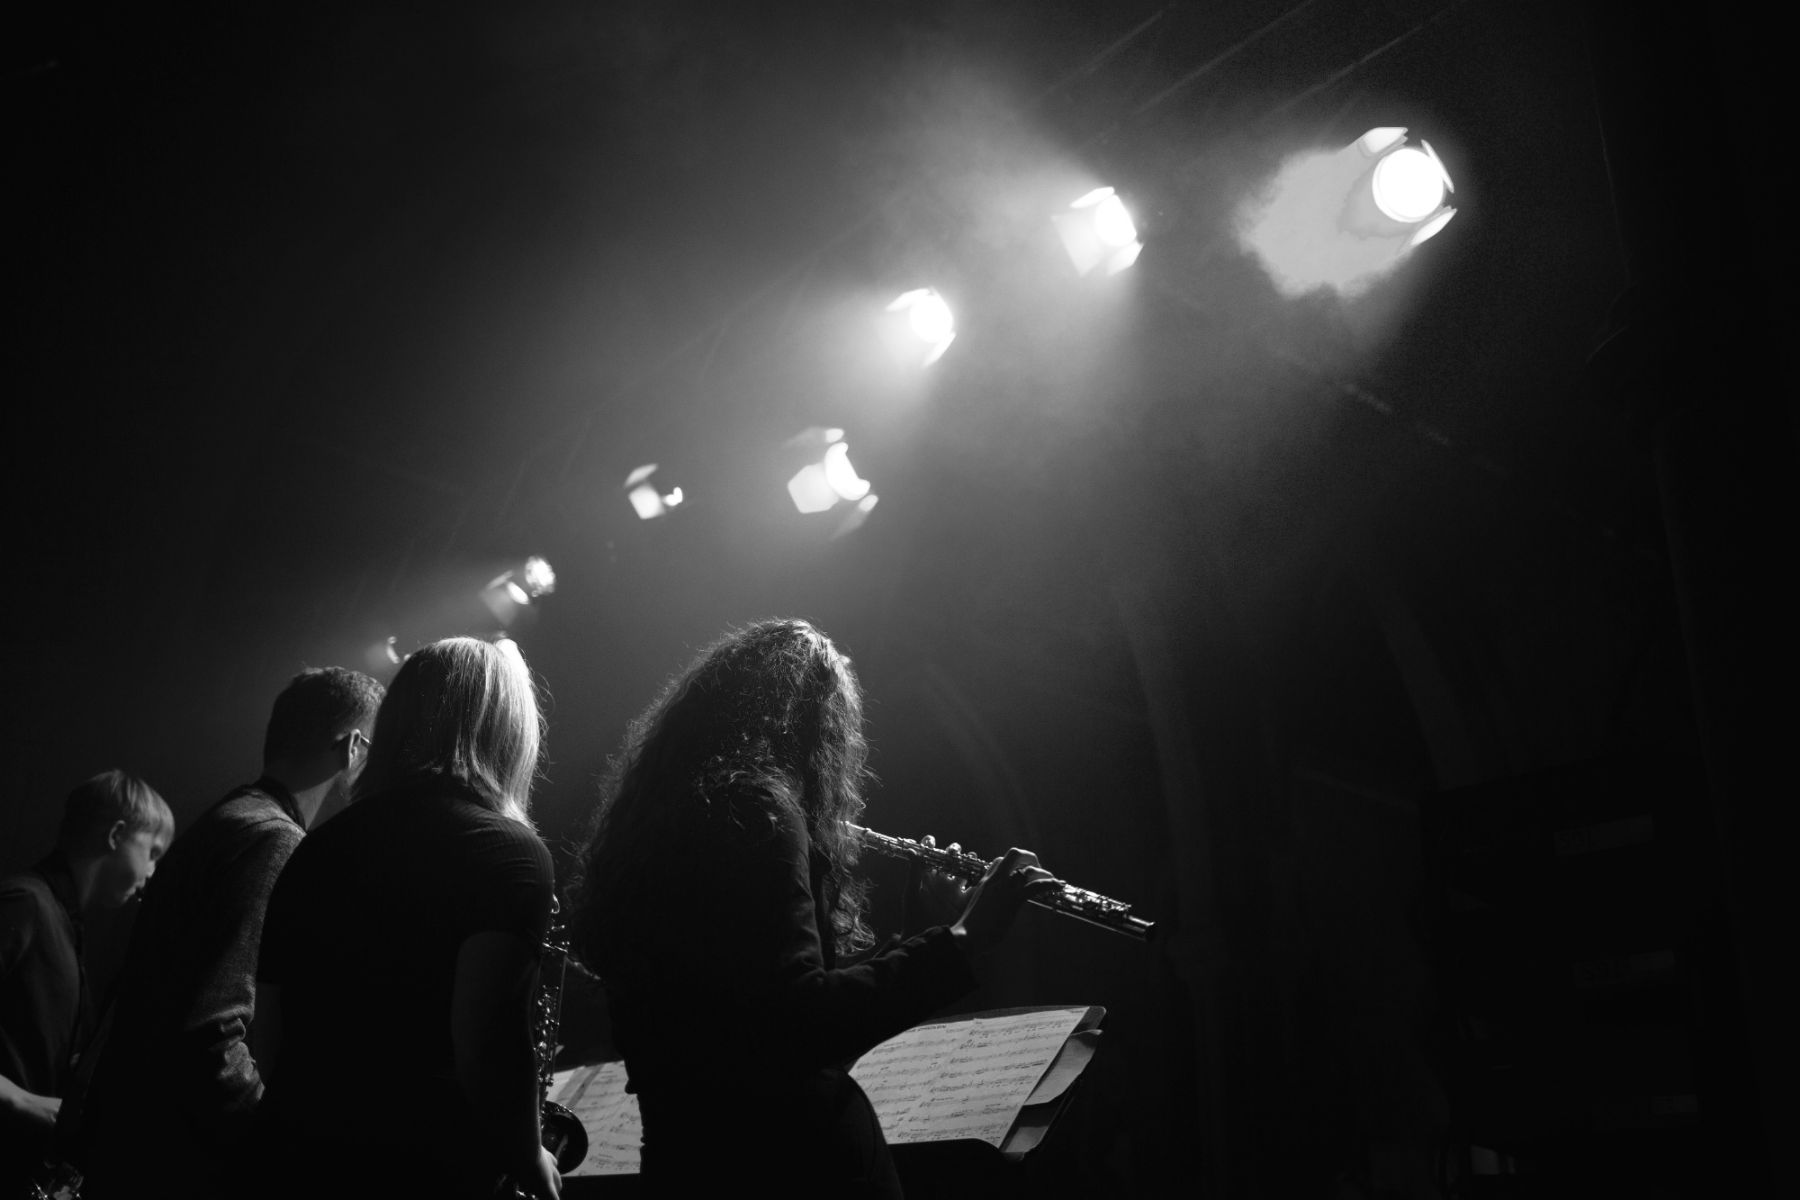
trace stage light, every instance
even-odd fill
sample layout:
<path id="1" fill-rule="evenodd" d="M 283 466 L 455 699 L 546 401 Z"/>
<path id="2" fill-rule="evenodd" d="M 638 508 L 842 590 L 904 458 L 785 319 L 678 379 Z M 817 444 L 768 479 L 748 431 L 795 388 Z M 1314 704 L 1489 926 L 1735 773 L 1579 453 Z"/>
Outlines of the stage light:
<path id="1" fill-rule="evenodd" d="M 1457 211 L 1446 203 L 1454 187 L 1446 168 L 1428 142 L 1408 146 L 1404 127 L 1380 127 L 1366 133 L 1339 151 L 1304 154 L 1290 159 L 1262 191 L 1242 206 L 1237 217 L 1240 242 L 1257 254 L 1279 288 L 1292 296 L 1328 286 L 1346 295 L 1358 294 L 1394 268 L 1407 253 L 1443 229 Z"/>
<path id="2" fill-rule="evenodd" d="M 1454 186 L 1445 167 L 1427 141 L 1416 147 L 1407 145 L 1405 128 L 1387 127 L 1369 131 L 1339 154 L 1357 172 L 1338 222 L 1345 233 L 1366 238 L 1402 240 L 1401 250 L 1424 239 L 1414 236 L 1424 224 L 1435 223 L 1432 233 L 1441 228 L 1455 212 L 1444 203 Z"/>
<path id="3" fill-rule="evenodd" d="M 403 656 L 397 651 L 397 637 L 389 636 L 383 641 L 374 643 L 365 650 L 365 662 L 370 672 L 379 673 L 388 671 L 403 662 Z"/>
<path id="4" fill-rule="evenodd" d="M 940 359 L 956 336 L 954 315 L 947 302 L 934 288 L 918 288 L 903 294 L 886 306 L 888 312 L 905 312 L 914 335 L 927 346 L 922 365 L 928 366 Z"/>
<path id="5" fill-rule="evenodd" d="M 522 571 L 524 589 L 530 597 L 537 597 L 554 592 L 556 581 L 555 573 L 548 562 L 541 557 L 534 556 L 527 559 Z"/>
<path id="6" fill-rule="evenodd" d="M 1414 224 L 1438 213 L 1448 188 L 1448 177 L 1435 157 L 1425 150 L 1403 148 L 1381 159 L 1372 175 L 1371 190 L 1377 207 L 1392 219 Z"/>
<path id="7" fill-rule="evenodd" d="M 520 609 L 529 607 L 535 599 L 554 592 L 556 584 L 555 572 L 546 560 L 538 556 L 530 556 L 517 567 L 506 570 L 488 582 L 482 591 L 482 599 L 503 625 L 509 624 Z"/>
<path id="8" fill-rule="evenodd" d="M 640 519 L 649 520 L 663 516 L 684 502 L 684 494 L 679 486 L 665 494 L 649 480 L 659 465 L 652 463 L 635 468 L 628 476 L 624 486 L 629 500 Z"/>
<path id="9" fill-rule="evenodd" d="M 863 499 L 872 487 L 868 481 L 860 478 L 849 461 L 847 443 L 840 441 L 828 447 L 822 464 L 827 483 L 840 499 L 855 501 Z"/>
<path id="10" fill-rule="evenodd" d="M 817 458 L 803 466 L 788 480 L 787 489 L 798 511 L 806 515 L 828 511 L 845 502 L 852 502 L 865 513 L 874 507 L 877 498 L 871 492 L 872 484 L 859 476 L 849 459 L 847 442 L 843 441 L 843 430 L 813 427 L 791 440 L 789 444 L 814 449 L 824 447 Z"/>
<path id="11" fill-rule="evenodd" d="M 1086 275 L 1103 264 L 1108 275 L 1128 269 L 1137 259 L 1142 249 L 1135 224 L 1121 197 L 1109 186 L 1090 191 L 1070 204 L 1070 211 L 1055 215 L 1053 222 L 1078 273 Z"/>

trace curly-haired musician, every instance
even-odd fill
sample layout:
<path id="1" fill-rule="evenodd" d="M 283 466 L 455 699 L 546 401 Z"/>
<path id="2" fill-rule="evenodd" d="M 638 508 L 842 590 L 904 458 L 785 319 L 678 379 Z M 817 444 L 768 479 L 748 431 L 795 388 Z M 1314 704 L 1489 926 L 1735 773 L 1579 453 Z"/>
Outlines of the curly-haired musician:
<path id="1" fill-rule="evenodd" d="M 533 1027 L 538 955 L 549 928 L 554 886 L 552 859 L 527 819 L 528 795 L 538 766 L 542 719 L 530 672 L 514 644 L 453 637 L 416 651 L 400 668 L 377 715 L 370 753 L 348 809 L 302 841 L 277 884 L 267 914 L 258 974 L 259 1006 L 253 1040 L 267 1080 L 264 1178 L 246 1181 L 246 1195 L 490 1197 L 505 1178 L 531 1196 L 555 1197 L 561 1184 L 553 1161 L 540 1145 L 537 1061 Z"/>
<path id="2" fill-rule="evenodd" d="M 896 1197 L 901 1189 L 873 1109 L 846 1069 L 856 1057 L 975 987 L 970 960 L 999 941 L 1026 898 L 1059 886 L 1030 853 L 1013 850 L 978 886 L 961 918 L 843 967 L 838 955 L 869 946 L 862 887 L 852 872 L 856 843 L 847 823 L 861 811 L 866 752 L 858 684 L 848 661 L 821 632 L 802 620 L 753 624 L 708 648 L 631 727 L 605 786 L 572 922 L 576 948 L 605 979 L 615 1037 L 643 1115 L 642 1180 L 654 1195 L 747 1194 L 761 1186 L 785 1195 Z"/>

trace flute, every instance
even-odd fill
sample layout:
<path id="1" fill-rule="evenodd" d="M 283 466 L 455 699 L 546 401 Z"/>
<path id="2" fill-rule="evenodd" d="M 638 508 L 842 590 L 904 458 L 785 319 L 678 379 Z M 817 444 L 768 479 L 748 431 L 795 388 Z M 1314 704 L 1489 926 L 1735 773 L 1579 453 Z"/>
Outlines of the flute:
<path id="1" fill-rule="evenodd" d="M 1140 940 L 1148 938 L 1154 926 L 1152 922 L 1133 915 L 1130 904 L 1064 883 L 1059 890 L 1031 898 L 1030 902 L 1046 909 Z M 978 855 L 925 845 L 919 841 L 891 836 L 851 823 L 847 823 L 864 848 L 887 857 L 924 865 L 953 877 L 975 882 L 984 876 L 991 863 Z"/>

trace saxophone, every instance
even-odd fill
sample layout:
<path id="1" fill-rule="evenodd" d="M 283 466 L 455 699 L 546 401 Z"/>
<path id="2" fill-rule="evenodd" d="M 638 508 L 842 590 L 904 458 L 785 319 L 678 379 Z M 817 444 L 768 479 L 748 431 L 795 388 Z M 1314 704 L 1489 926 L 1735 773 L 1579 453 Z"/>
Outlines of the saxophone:
<path id="1" fill-rule="evenodd" d="M 590 1140 L 580 1119 L 571 1109 L 548 1098 L 553 1082 L 556 1056 L 558 1052 L 562 992 L 568 964 L 569 938 L 560 918 L 560 903 L 552 896 L 551 922 L 540 960 L 540 984 L 533 1009 L 533 1045 L 538 1067 L 542 1145 L 555 1157 L 558 1172 L 566 1173 L 578 1167 L 587 1155 Z M 525 1195 L 515 1188 L 514 1195 Z"/>
<path id="2" fill-rule="evenodd" d="M 1129 904 L 1065 883 L 1060 889 L 1030 900 L 1033 904 L 1140 941 L 1147 940 L 1154 928 L 1153 923 L 1134 914 Z M 850 823 L 849 831 L 858 838 L 863 848 L 886 857 L 923 865 L 954 877 L 973 882 L 982 879 L 990 864 L 978 855 L 925 845 L 918 841 L 892 836 Z"/>

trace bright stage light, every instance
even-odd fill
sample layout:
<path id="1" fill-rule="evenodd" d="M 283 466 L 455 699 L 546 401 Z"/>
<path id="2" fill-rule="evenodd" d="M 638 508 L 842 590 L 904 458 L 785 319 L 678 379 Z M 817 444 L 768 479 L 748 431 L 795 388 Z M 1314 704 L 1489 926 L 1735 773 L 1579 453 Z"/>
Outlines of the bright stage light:
<path id="1" fill-rule="evenodd" d="M 554 592 L 556 584 L 555 572 L 547 561 L 539 556 L 531 556 L 517 567 L 506 570 L 488 582 L 482 591 L 482 599 L 503 625 L 510 624 L 519 610 L 530 606 L 535 599 Z"/>
<path id="2" fill-rule="evenodd" d="M 954 315 L 947 302 L 934 288 L 921 288 L 906 292 L 887 305 L 888 312 L 906 312 L 911 330 L 928 348 L 922 365 L 929 366 L 940 358 L 956 337 Z"/>
<path id="3" fill-rule="evenodd" d="M 523 588 L 529 598 L 535 598 L 555 591 L 556 576 L 549 563 L 541 557 L 534 556 L 527 559 L 522 570 Z"/>
<path id="4" fill-rule="evenodd" d="M 841 499 L 855 501 L 863 499 L 869 492 L 871 485 L 868 481 L 860 478 L 849 461 L 847 443 L 840 441 L 828 447 L 822 464 L 825 477 L 833 492 Z"/>
<path id="5" fill-rule="evenodd" d="M 685 497 L 679 485 L 666 494 L 649 481 L 659 464 L 651 463 L 636 468 L 628 476 L 624 486 L 629 500 L 640 519 L 648 520 L 663 516 L 683 503 Z"/>
<path id="6" fill-rule="evenodd" d="M 1069 211 L 1055 216 L 1054 223 L 1067 251 L 1079 274 L 1086 275 L 1104 264 L 1106 274 L 1115 274 L 1126 269 L 1136 261 L 1142 249 L 1135 223 L 1121 198 L 1111 186 L 1092 190 L 1071 203 Z"/>
<path id="7" fill-rule="evenodd" d="M 848 456 L 848 446 L 841 429 L 814 429 L 808 430 L 790 441 L 790 445 L 809 447 L 823 446 L 822 454 L 799 469 L 788 481 L 787 489 L 798 511 L 807 514 L 826 512 L 845 502 L 852 502 L 865 518 L 878 499 L 871 492 L 872 484 L 858 475 Z"/>
<path id="8" fill-rule="evenodd" d="M 1340 151 L 1305 154 L 1289 159 L 1261 192 L 1243 205 L 1237 217 L 1240 242 L 1256 253 L 1281 291 L 1294 296 L 1328 286 L 1347 296 L 1358 294 L 1394 268 L 1408 252 L 1443 229 L 1457 211 L 1445 202 L 1455 188 L 1445 167 L 1428 143 L 1408 146 L 1404 127 L 1384 127 L 1370 130 Z"/>
<path id="9" fill-rule="evenodd" d="M 1377 164 L 1371 178 L 1372 196 L 1377 207 L 1390 218 L 1408 224 L 1420 222 L 1438 213 L 1449 187 L 1448 175 L 1433 155 L 1422 149 L 1402 148 L 1382 158 Z"/>

